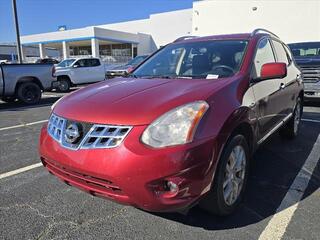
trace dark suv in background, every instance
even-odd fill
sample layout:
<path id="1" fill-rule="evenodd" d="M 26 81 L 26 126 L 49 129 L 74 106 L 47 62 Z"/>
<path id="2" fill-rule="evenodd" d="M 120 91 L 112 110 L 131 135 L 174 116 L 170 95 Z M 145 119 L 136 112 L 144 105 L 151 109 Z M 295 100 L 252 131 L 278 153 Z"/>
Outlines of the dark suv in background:
<path id="1" fill-rule="evenodd" d="M 313 101 L 320 100 L 320 42 L 303 42 L 297 43 L 288 44 L 293 54 L 295 60 L 297 64 L 300 68 L 302 72 L 305 89 L 305 100 Z"/>

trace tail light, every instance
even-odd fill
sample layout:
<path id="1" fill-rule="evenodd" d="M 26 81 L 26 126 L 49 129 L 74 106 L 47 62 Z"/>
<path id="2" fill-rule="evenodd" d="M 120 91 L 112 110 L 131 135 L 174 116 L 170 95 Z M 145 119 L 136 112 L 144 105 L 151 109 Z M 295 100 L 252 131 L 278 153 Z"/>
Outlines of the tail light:
<path id="1" fill-rule="evenodd" d="M 55 74 L 56 70 L 54 65 L 52 68 L 52 76 L 55 77 Z"/>

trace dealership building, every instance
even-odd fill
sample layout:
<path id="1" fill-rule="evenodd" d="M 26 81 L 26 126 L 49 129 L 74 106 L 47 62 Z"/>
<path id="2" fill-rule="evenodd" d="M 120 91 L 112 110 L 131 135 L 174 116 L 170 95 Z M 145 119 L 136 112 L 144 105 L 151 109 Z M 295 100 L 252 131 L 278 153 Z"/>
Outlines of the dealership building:
<path id="1" fill-rule="evenodd" d="M 22 36 L 21 41 L 24 46 L 31 46 L 39 48 L 39 57 L 43 58 L 47 56 L 48 49 L 56 49 L 62 59 L 75 56 L 88 56 L 99 57 L 108 63 L 126 62 L 136 55 L 150 54 L 160 47 L 165 45 L 182 36 L 193 35 L 200 36 L 231 33 L 251 32 L 256 28 L 266 28 L 279 35 L 281 39 L 287 43 L 309 41 L 320 41 L 320 1 L 316 0 L 233 0 L 205 0 L 193 2 L 193 8 L 163 13 L 152 14 L 146 19 L 94 26 L 90 26 L 82 28 Z"/>

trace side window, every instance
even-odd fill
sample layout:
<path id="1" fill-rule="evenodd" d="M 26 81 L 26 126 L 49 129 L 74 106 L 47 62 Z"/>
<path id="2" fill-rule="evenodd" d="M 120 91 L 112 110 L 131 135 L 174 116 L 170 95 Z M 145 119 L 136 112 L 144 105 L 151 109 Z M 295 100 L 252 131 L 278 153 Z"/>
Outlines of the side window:
<path id="1" fill-rule="evenodd" d="M 86 59 L 84 60 L 85 66 L 86 67 L 91 67 L 91 59 Z"/>
<path id="2" fill-rule="evenodd" d="M 285 50 L 287 54 L 288 62 L 289 60 L 289 65 L 290 65 L 292 61 L 293 63 L 293 59 L 291 51 L 292 50 L 288 49 L 290 48 L 285 45 L 283 45 Z"/>
<path id="3" fill-rule="evenodd" d="M 85 60 L 83 59 L 79 60 L 73 65 L 78 65 L 78 67 L 86 67 Z"/>
<path id="4" fill-rule="evenodd" d="M 288 57 L 286 51 L 285 51 L 283 46 L 280 42 L 272 40 L 276 53 L 277 57 L 277 62 L 282 62 L 287 64 L 288 66 L 289 64 Z"/>
<path id="5" fill-rule="evenodd" d="M 267 63 L 275 62 L 275 58 L 274 57 L 272 48 L 270 43 L 268 39 L 264 39 L 259 42 L 259 43 L 254 60 L 253 70 L 252 74 L 254 78 L 259 78 L 260 76 L 262 64 L 263 65 Z"/>
<path id="6" fill-rule="evenodd" d="M 101 65 L 99 60 L 97 59 L 90 59 L 91 63 L 91 65 L 92 67 L 99 66 Z"/>

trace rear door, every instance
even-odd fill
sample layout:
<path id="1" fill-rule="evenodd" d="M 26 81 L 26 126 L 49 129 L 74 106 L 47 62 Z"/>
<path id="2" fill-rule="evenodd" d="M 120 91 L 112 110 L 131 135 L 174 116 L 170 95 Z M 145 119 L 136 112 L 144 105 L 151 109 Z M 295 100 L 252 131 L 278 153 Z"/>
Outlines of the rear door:
<path id="1" fill-rule="evenodd" d="M 301 87 L 302 83 L 302 76 L 301 72 L 297 66 L 295 65 L 291 51 L 288 46 L 282 43 L 282 45 L 284 48 L 287 56 L 288 62 L 288 73 L 286 79 L 286 91 L 288 98 L 289 102 L 288 103 L 288 113 L 292 112 L 296 104 L 296 100 L 300 92 Z"/>
<path id="2" fill-rule="evenodd" d="M 261 68 L 263 64 L 270 63 L 274 63 L 276 60 L 272 46 L 268 38 L 264 38 L 259 41 L 254 60 L 251 76 L 253 80 L 252 87 L 254 93 L 257 109 L 258 107 L 258 119 L 259 131 L 260 139 L 267 135 L 270 131 L 276 127 L 282 119 L 281 112 L 283 108 L 278 105 L 281 105 L 281 90 L 280 86 L 283 81 L 279 79 L 260 80 L 260 81 L 254 80 L 260 78 Z"/>
<path id="3" fill-rule="evenodd" d="M 276 55 L 276 61 L 285 63 L 287 66 L 287 76 L 278 83 L 282 86 L 281 88 L 281 92 L 280 101 L 278 106 L 282 109 L 281 113 L 284 119 L 286 117 L 292 112 L 293 106 L 295 102 L 295 96 L 296 92 L 293 90 L 296 88 L 297 78 L 297 70 L 294 65 L 291 59 L 288 58 L 288 54 L 285 49 L 282 43 L 278 40 L 273 39 L 272 41 Z"/>

